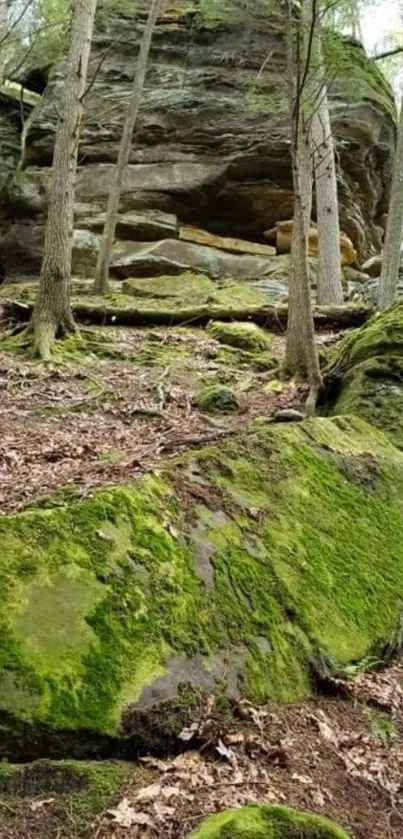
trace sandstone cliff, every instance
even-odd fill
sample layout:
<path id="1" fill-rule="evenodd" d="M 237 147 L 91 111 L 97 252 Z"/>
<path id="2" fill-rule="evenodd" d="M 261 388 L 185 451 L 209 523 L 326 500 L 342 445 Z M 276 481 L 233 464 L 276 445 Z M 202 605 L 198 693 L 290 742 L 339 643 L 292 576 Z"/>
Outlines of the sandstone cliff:
<path id="1" fill-rule="evenodd" d="M 121 212 L 160 210 L 215 233 L 263 242 L 262 232 L 293 213 L 288 129 L 285 106 L 285 44 L 274 30 L 258 34 L 236 26 L 206 27 L 196 6 L 170 3 L 156 31 L 145 95 L 125 181 Z M 343 46 L 345 75 L 332 90 L 332 117 L 337 140 L 341 226 L 353 241 L 361 259 L 379 249 L 382 219 L 387 206 L 388 186 L 395 133 L 393 100 L 385 82 L 358 45 L 347 43 Z M 135 19 L 117 18 L 103 20 L 94 39 L 90 75 L 94 79 L 86 99 L 86 115 L 80 150 L 77 191 L 76 224 L 80 246 L 75 271 L 87 274 L 98 242 L 82 231 L 93 231 L 100 213 L 104 210 L 111 171 L 116 156 L 135 58 L 144 24 L 142 14 Z M 22 171 L 9 189 L 5 208 L 7 218 L 0 256 L 3 275 L 9 278 L 38 273 L 61 73 L 56 69 L 45 92 L 42 106 L 36 109 L 30 120 Z M 123 237 L 130 240 L 171 239 L 176 237 L 170 224 L 166 233 L 137 224 Z M 18 112 L 2 103 L 16 163 Z M 24 81 L 30 85 L 30 73 Z M 160 265 L 150 272 L 158 273 Z"/>

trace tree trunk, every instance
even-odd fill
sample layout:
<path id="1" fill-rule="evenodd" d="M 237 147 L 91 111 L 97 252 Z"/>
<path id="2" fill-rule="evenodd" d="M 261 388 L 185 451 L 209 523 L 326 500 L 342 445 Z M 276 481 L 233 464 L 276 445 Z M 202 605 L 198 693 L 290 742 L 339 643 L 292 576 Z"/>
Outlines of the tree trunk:
<path id="1" fill-rule="evenodd" d="M 87 73 L 96 5 L 96 0 L 74 0 L 71 39 L 66 65 L 63 93 L 60 105 L 60 117 L 56 133 L 48 213 L 45 231 L 45 241 L 38 295 L 32 318 L 35 350 L 43 360 L 49 360 L 55 336 L 73 331 L 75 327 L 70 304 L 71 263 L 74 227 L 74 198 L 79 138 Z"/>
<path id="2" fill-rule="evenodd" d="M 132 141 L 132 137 L 140 106 L 145 80 L 148 60 L 154 28 L 164 0 L 152 0 L 149 15 L 142 39 L 136 72 L 134 78 L 132 91 L 128 111 L 125 119 L 116 167 L 114 171 L 108 200 L 104 230 L 96 267 L 94 286 L 94 293 L 106 293 L 108 289 L 111 252 L 114 240 L 124 173 L 129 160 Z"/>
<path id="3" fill-rule="evenodd" d="M 295 24 L 301 28 L 295 40 L 294 26 L 293 3 L 289 0 L 288 62 L 290 81 L 291 143 L 294 196 L 294 217 L 292 247 L 292 268 L 290 284 L 285 366 L 286 371 L 290 374 L 308 378 L 310 393 L 307 403 L 307 412 L 314 413 L 317 397 L 322 385 L 315 339 L 311 300 L 308 252 L 308 240 L 312 201 L 311 114 L 311 93 L 312 89 L 309 79 L 309 57 L 308 44 L 311 40 L 313 25 L 312 17 L 309 13 L 311 0 L 304 0 L 301 13 L 301 20 Z"/>
<path id="4" fill-rule="evenodd" d="M 379 309 L 382 311 L 392 305 L 396 301 L 398 280 L 401 256 L 401 251 L 403 228 L 403 98 L 402 96 L 399 121 L 396 153 L 394 160 L 391 191 L 386 228 L 380 287 Z"/>
<path id="5" fill-rule="evenodd" d="M 312 133 L 318 236 L 319 255 L 317 299 L 319 304 L 324 305 L 342 304 L 343 300 L 343 293 L 341 269 L 338 200 L 336 170 L 328 101 L 326 86 L 322 85 L 318 93 L 315 111 L 312 118 Z"/>
<path id="6" fill-rule="evenodd" d="M 8 44 L 7 45 L 8 37 L 8 29 L 11 5 L 12 5 L 12 0 L 0 0 L 0 87 L 5 82 L 5 71 L 7 62 Z"/>

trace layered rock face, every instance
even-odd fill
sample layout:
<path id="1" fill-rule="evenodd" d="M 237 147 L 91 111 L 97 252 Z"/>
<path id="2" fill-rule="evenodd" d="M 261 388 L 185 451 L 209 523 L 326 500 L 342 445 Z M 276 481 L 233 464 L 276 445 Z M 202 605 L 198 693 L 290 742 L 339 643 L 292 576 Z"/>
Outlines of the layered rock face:
<path id="1" fill-rule="evenodd" d="M 264 243 L 263 232 L 292 214 L 292 192 L 286 100 L 285 44 L 275 29 L 259 33 L 246 26 L 219 25 L 207 29 L 197 8 L 170 3 L 155 32 L 145 94 L 125 178 L 121 209 L 123 214 L 155 209 L 217 234 Z M 342 65 L 347 77 L 339 78 L 333 93 L 332 114 L 337 144 L 341 228 L 351 237 L 360 259 L 380 249 L 380 225 L 386 206 L 395 133 L 392 96 L 377 69 L 370 64 L 360 47 L 345 43 Z M 95 34 L 89 78 L 94 80 L 86 98 L 86 113 L 80 148 L 75 229 L 93 231 L 105 206 L 131 84 L 133 69 L 144 25 L 144 15 L 133 19 L 114 18 Z M 23 171 L 9 191 L 7 213 L 9 227 L 2 243 L 0 258 L 6 278 L 36 274 L 39 269 L 52 154 L 57 103 L 63 75 L 57 71 L 46 90 L 42 107 L 36 110 L 28 132 Z M 140 241 L 177 238 L 176 226 L 168 221 L 159 225 L 132 224 L 123 238 Z M 88 251 L 94 250 L 94 241 L 81 249 L 74 268 L 79 274 L 89 273 Z M 256 276 L 263 274 L 256 266 Z"/>

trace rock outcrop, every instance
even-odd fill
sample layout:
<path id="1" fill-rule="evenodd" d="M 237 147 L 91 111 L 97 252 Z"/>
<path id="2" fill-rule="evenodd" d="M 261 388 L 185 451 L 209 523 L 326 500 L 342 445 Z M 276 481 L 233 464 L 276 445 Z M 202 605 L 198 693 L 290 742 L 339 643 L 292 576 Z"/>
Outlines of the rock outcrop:
<path id="1" fill-rule="evenodd" d="M 275 30 L 260 33 L 241 26 L 205 26 L 197 6 L 170 2 L 155 31 L 146 91 L 124 181 L 121 209 L 124 217 L 135 212 L 138 221 L 120 224 L 118 236 L 139 240 L 138 230 L 151 230 L 138 216 L 138 212 L 157 210 L 167 215 L 158 238 L 171 239 L 172 216 L 215 234 L 264 242 L 263 232 L 292 214 L 292 192 L 286 102 L 284 41 Z M 393 97 L 378 69 L 368 60 L 360 46 L 344 42 L 343 79 L 339 76 L 332 100 L 332 117 L 337 143 L 341 227 L 352 240 L 360 259 L 380 248 L 379 226 L 387 206 L 391 159 L 395 137 Z M 103 19 L 103 28 L 94 36 L 90 76 L 96 75 L 86 98 L 86 112 L 80 148 L 75 226 L 95 232 L 105 208 L 113 163 L 116 158 L 136 54 L 144 25 L 144 16 L 136 19 Z M 7 207 L 8 226 L 0 250 L 5 278 L 37 274 L 42 244 L 58 95 L 61 87 L 61 73 L 56 72 L 47 87 L 42 107 L 37 109 L 27 131 L 24 168 L 9 191 Z M 153 234 L 144 234 L 143 242 L 158 237 L 155 225 Z M 18 138 L 18 123 L 12 137 Z M 75 264 L 80 267 L 79 253 Z"/>
<path id="2" fill-rule="evenodd" d="M 403 304 L 400 303 L 381 315 L 375 316 L 369 323 L 347 336 L 334 351 L 327 373 L 331 393 L 332 411 L 339 414 L 343 412 L 353 413 L 365 418 L 376 426 L 388 432 L 397 446 L 403 449 Z"/>
<path id="3" fill-rule="evenodd" d="M 0 708 L 2 715 L 1 757 L 14 757 L 24 740 L 43 730 L 48 750 L 68 731 L 86 732 L 85 737 L 136 737 L 135 712 L 176 696 L 181 682 L 211 693 L 218 681 L 230 697 L 242 695 L 260 703 L 268 699 L 288 701 L 310 694 L 314 669 L 336 672 L 369 655 L 381 656 L 384 645 L 393 649 L 400 622 L 403 579 L 402 526 L 403 454 L 381 433 L 362 420 L 337 418 L 274 426 L 262 421 L 221 444 L 184 455 L 131 486 L 106 489 L 89 499 L 73 502 L 58 496 L 58 506 L 32 509 L 0 519 L 2 599 L 0 607 Z M 150 730 L 145 730 L 143 747 L 152 748 Z M 169 715 L 164 715 L 165 737 L 169 736 Z"/>

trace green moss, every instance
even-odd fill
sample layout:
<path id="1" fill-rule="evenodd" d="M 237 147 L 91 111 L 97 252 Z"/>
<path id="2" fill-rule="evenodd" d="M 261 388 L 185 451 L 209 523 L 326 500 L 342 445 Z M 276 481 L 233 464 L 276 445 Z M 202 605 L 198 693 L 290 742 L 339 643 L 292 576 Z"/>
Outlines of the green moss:
<path id="1" fill-rule="evenodd" d="M 118 803 L 123 786 L 133 774 L 135 767 L 128 763 L 106 761 L 102 762 L 65 760 L 60 761 L 40 760 L 32 763 L 22 765 L 12 764 L 0 764 L 0 796 L 14 810 L 32 798 L 53 798 L 57 811 L 57 825 L 60 832 L 64 826 L 69 829 L 74 823 L 74 836 L 89 836 L 91 824 L 97 815 Z"/>
<path id="2" fill-rule="evenodd" d="M 53 352 L 55 362 L 68 362 L 93 363 L 95 359 L 103 358 L 107 359 L 122 358 L 122 353 L 114 346 L 113 338 L 110 331 L 101 328 L 91 329 L 85 328 L 65 338 L 56 340 Z M 33 359 L 33 350 L 31 336 L 24 330 L 15 335 L 6 337 L 0 341 L 0 348 L 6 351 Z"/>
<path id="3" fill-rule="evenodd" d="M 105 490 L 83 501 L 60 494 L 58 505 L 0 518 L 2 601 L 0 605 L 0 708 L 24 723 L 43 723 L 52 729 L 84 729 L 101 734 L 116 734 L 123 710 L 152 686 L 152 695 L 165 697 L 164 684 L 171 695 L 178 681 L 194 680 L 195 686 L 214 684 L 215 666 L 229 660 L 225 670 L 232 693 L 236 685 L 249 699 L 289 701 L 310 693 L 311 663 L 324 658 L 336 671 L 369 655 L 381 656 L 384 645 L 394 644 L 402 610 L 403 572 L 403 456 L 380 431 L 373 430 L 363 420 L 335 418 L 279 427 L 261 421 L 222 445 L 187 454 L 163 467 L 161 477 L 145 476 L 133 486 Z"/>
<path id="4" fill-rule="evenodd" d="M 225 811 L 206 820 L 192 836 L 191 839 L 348 839 L 348 834 L 340 827 L 328 820 L 314 814 L 306 813 L 280 806 L 252 805 L 247 805 L 235 811 Z"/>
<path id="5" fill-rule="evenodd" d="M 212 412 L 227 413 L 236 412 L 239 408 L 239 404 L 236 396 L 230 388 L 220 385 L 212 385 L 201 389 L 195 398 L 195 405 L 200 410 L 206 412 Z"/>
<path id="6" fill-rule="evenodd" d="M 334 92 L 339 96 L 343 96 L 348 101 L 357 101 L 357 99 L 369 99 L 379 104 L 387 111 L 395 122 L 397 118 L 395 100 L 391 87 L 376 62 L 370 59 L 363 46 L 350 38 L 342 36 L 338 33 L 328 30 L 323 39 L 324 55 L 330 77 L 335 79 Z"/>
<path id="7" fill-rule="evenodd" d="M 400 304 L 371 319 L 368 324 L 346 336 L 332 352 L 325 372 L 327 379 L 336 395 L 332 405 L 332 413 L 356 413 L 389 433 L 397 445 L 403 447 L 403 306 Z"/>
<path id="8" fill-rule="evenodd" d="M 216 283 L 208 277 L 202 274 L 195 274 L 190 272 L 186 272 L 176 276 L 170 275 L 144 279 L 130 279 L 123 281 L 122 288 L 123 293 L 133 297 L 139 297 L 161 299 L 173 297 L 178 297 L 192 301 L 200 299 L 202 300 L 216 291 L 217 287 Z"/>
<path id="9" fill-rule="evenodd" d="M 252 323 L 226 323 L 213 321 L 209 325 L 208 330 L 212 336 L 222 344 L 245 350 L 254 353 L 270 351 L 272 344 L 272 337 L 262 329 Z"/>

